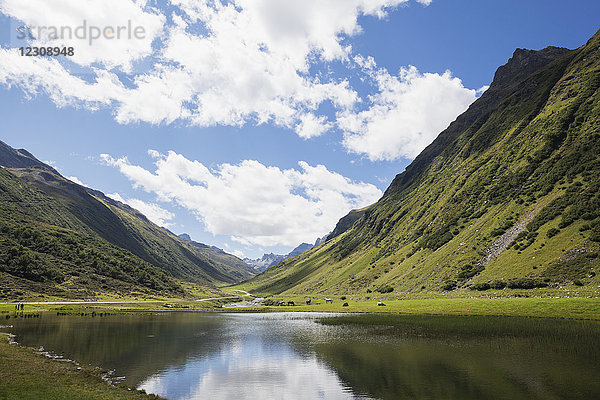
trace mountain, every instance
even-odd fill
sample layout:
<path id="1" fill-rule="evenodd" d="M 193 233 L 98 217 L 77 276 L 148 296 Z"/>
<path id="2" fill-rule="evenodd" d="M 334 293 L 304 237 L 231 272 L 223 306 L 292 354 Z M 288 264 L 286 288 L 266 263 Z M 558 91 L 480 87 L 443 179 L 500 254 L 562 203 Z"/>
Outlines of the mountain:
<path id="1" fill-rule="evenodd" d="M 0 250 L 0 296 L 5 298 L 40 293 L 66 297 L 92 297 L 96 294 L 105 292 L 127 295 L 133 292 L 158 293 L 181 296 L 185 294 L 182 283 L 189 282 L 209 288 L 241 281 L 254 275 L 254 271 L 239 260 L 230 262 L 233 256 L 212 257 L 216 252 L 187 243 L 163 228 L 157 226 L 135 209 L 109 198 L 102 193 L 79 185 L 64 178 L 54 169 L 38 160 L 26 150 L 16 150 L 0 141 Z"/>
<path id="2" fill-rule="evenodd" d="M 253 259 L 245 258 L 243 260 L 244 262 L 252 267 L 256 270 L 262 272 L 275 265 L 276 265 L 285 259 L 286 255 L 280 255 L 272 253 L 267 253 L 269 254 L 264 254 L 261 258 L 257 259 Z"/>
<path id="3" fill-rule="evenodd" d="M 341 220 L 325 243 L 299 256 L 286 260 L 246 283 L 244 287 L 254 293 L 351 293 L 390 292 L 415 293 L 488 290 L 548 287 L 552 290 L 590 290 L 600 284 L 600 200 L 600 31 L 587 44 L 576 50 L 551 47 L 538 51 L 517 49 L 507 64 L 499 68 L 489 89 L 460 116 L 400 174 L 396 176 L 380 201 L 370 207 L 352 212 Z"/>
<path id="4" fill-rule="evenodd" d="M 327 236 L 316 240 L 315 244 L 303 243 L 298 246 L 286 255 L 280 255 L 272 253 L 264 254 L 260 259 L 254 259 L 244 258 L 244 262 L 252 267 L 256 270 L 262 272 L 276 265 L 282 261 L 287 259 L 301 254 L 326 241 Z"/>
<path id="5" fill-rule="evenodd" d="M 178 235 L 179 238 L 187 242 L 191 242 L 192 240 L 189 234 L 185 233 Z"/>
<path id="6" fill-rule="evenodd" d="M 223 250 L 215 246 L 212 246 L 193 241 L 189 235 L 184 233 L 178 236 L 180 238 L 213 261 L 216 261 L 224 265 L 229 267 L 230 273 L 232 275 L 239 281 L 247 279 L 255 275 L 256 273 L 253 268 L 248 265 L 241 259 L 231 254 L 227 253 Z"/>

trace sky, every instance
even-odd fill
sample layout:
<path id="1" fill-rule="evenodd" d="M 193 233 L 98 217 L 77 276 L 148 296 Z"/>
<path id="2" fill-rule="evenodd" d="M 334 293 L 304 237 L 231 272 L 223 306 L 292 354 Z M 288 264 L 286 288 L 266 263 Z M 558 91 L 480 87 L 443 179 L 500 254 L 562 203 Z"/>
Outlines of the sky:
<path id="1" fill-rule="evenodd" d="M 599 28 L 600 2 L 587 0 L 569 2 L 548 0 L 167 0 L 0 0 L 0 111 L 2 119 L 1 140 L 14 147 L 26 149 L 74 181 L 102 192 L 141 211 L 151 220 L 177 234 L 188 233 L 194 240 L 217 246 L 238 256 L 256 258 L 267 252 L 285 254 L 302 242 L 312 242 L 328 233 L 348 211 L 376 203 L 392 180 L 444 129 L 488 88 L 498 67 L 506 63 L 516 48 L 540 49 L 550 45 L 573 48 L 583 45 Z M 20 54 L 19 47 L 73 47 L 73 55 L 27 57 Z"/>

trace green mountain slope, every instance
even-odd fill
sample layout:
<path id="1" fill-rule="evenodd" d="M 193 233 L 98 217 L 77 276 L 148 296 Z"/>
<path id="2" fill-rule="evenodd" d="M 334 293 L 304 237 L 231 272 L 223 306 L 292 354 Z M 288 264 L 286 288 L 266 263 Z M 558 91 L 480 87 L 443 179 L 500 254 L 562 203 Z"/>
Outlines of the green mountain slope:
<path id="1" fill-rule="evenodd" d="M 40 162 L 24 150 L 14 150 L 0 141 L 0 189 L 0 273 L 3 279 L 2 294 L 5 298 L 14 297 L 14 292 L 51 294 L 66 297 L 92 297 L 95 292 L 108 292 L 126 295 L 134 291 L 160 293 L 181 296 L 185 294 L 181 282 L 190 282 L 207 287 L 238 282 L 253 276 L 253 270 L 235 256 L 222 253 L 217 254 L 214 249 L 189 244 L 163 228 L 158 227 L 137 211 L 98 192 L 78 185 L 64 178 L 52 168 Z"/>
<path id="2" fill-rule="evenodd" d="M 600 32 L 584 46 L 574 51 L 552 47 L 539 51 L 517 50 L 507 64 L 499 69 L 489 90 L 455 121 L 396 178 L 378 203 L 342 219 L 326 243 L 298 257 L 285 261 L 246 283 L 243 288 L 259 293 L 303 294 L 308 293 L 416 293 L 513 288 L 547 287 L 554 290 L 580 288 L 598 292 L 600 262 Z"/>

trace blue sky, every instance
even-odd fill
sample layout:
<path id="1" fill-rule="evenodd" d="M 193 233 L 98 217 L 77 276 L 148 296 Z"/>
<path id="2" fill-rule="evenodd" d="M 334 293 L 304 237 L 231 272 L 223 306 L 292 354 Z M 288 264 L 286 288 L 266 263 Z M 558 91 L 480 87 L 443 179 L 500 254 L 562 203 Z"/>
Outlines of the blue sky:
<path id="1" fill-rule="evenodd" d="M 44 161 L 51 162 L 65 175 L 127 202 L 176 233 L 188 232 L 195 240 L 215 245 L 237 254 L 255 257 L 271 251 L 284 253 L 303 241 L 312 241 L 331 230 L 338 219 L 351 209 L 374 203 L 396 175 L 489 85 L 498 66 L 505 63 L 517 47 L 539 49 L 550 45 L 578 48 L 598 30 L 599 2 L 513 1 L 289 0 L 237 0 L 226 4 L 183 0 L 164 2 L 121 0 L 30 0 L 0 0 L 0 101 L 3 121 L 2 140 L 14 147 L 27 149 Z M 101 27 L 118 25 L 129 19 L 146 28 L 146 40 L 98 41 L 91 46 L 72 38 L 40 38 L 28 44 L 14 37 L 15 26 L 72 25 L 84 20 Z M 78 56 L 71 58 L 20 57 L 14 48 L 26 45 L 74 45 Z M 61 11 L 72 5 L 69 15 Z"/>

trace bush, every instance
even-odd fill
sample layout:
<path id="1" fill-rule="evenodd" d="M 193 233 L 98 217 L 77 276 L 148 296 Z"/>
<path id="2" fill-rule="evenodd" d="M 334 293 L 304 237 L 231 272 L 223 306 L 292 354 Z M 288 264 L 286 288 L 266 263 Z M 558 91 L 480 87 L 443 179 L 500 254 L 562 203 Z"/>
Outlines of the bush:
<path id="1" fill-rule="evenodd" d="M 513 280 L 508 283 L 508 287 L 512 289 L 530 289 L 537 288 L 546 287 L 549 285 L 542 281 L 537 280 L 529 278 L 521 278 Z"/>
<path id="2" fill-rule="evenodd" d="M 461 268 L 461 269 L 457 277 L 460 280 L 467 280 L 478 274 L 484 270 L 484 267 L 481 265 L 466 265 Z"/>
<path id="3" fill-rule="evenodd" d="M 383 294 L 386 293 L 390 293 L 394 291 L 394 288 L 388 285 L 383 285 L 385 286 L 380 286 L 380 287 L 376 289 L 376 291 Z"/>
<path id="4" fill-rule="evenodd" d="M 451 291 L 457 288 L 457 282 L 455 281 L 447 281 L 443 284 L 442 289 L 444 291 Z"/>
<path id="5" fill-rule="evenodd" d="M 346 296 L 342 296 L 341 295 L 340 300 L 346 300 L 347 297 Z"/>
<path id="6" fill-rule="evenodd" d="M 490 283 L 490 288 L 495 289 L 503 289 L 507 286 L 506 282 L 499 280 L 497 280 Z"/>
<path id="7" fill-rule="evenodd" d="M 548 238 L 552 238 L 552 237 L 557 235 L 559 232 L 560 234 L 560 230 L 556 228 L 552 228 L 548 230 L 547 234 L 546 234 Z"/>
<path id="8" fill-rule="evenodd" d="M 483 291 L 490 289 L 491 287 L 489 283 L 481 283 L 477 284 L 471 285 L 470 289 L 472 290 Z"/>

